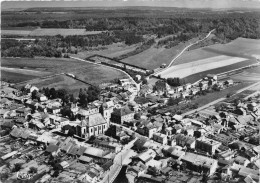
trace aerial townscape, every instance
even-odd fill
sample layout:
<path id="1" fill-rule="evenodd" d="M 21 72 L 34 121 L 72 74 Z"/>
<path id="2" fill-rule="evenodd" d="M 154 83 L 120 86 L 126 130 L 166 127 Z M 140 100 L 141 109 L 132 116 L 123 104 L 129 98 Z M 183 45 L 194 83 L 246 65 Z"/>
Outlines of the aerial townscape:
<path id="1" fill-rule="evenodd" d="M 83 2 L 51 2 L 47 5 L 42 2 L 3 2 L 1 13 L 1 57 L 0 120 L 0 182 L 7 183 L 197 183 L 260 183 L 260 12 L 260 2 L 254 1 L 231 0 L 228 8 L 219 6 L 217 9 L 210 4 L 201 5 L 189 0 L 177 0 L 173 2 L 154 0 L 152 5 L 147 1 L 132 0 L 115 1 L 113 5 L 107 5 L 108 1 L 94 1 Z"/>

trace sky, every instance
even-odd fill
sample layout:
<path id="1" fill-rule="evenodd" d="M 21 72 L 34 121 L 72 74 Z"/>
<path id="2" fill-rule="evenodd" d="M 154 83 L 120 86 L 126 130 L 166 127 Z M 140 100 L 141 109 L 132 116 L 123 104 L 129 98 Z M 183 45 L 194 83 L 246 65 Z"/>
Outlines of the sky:
<path id="1" fill-rule="evenodd" d="M 63 0 L 59 1 L 49 0 L 41 0 L 36 1 L 32 0 L 26 1 L 22 0 L 10 1 L 1 0 L 1 9 L 3 10 L 15 8 L 19 8 L 42 7 L 111 7 L 134 6 L 144 6 L 167 7 L 173 7 L 196 8 L 211 8 L 215 9 L 224 8 L 260 8 L 260 0 Z"/>

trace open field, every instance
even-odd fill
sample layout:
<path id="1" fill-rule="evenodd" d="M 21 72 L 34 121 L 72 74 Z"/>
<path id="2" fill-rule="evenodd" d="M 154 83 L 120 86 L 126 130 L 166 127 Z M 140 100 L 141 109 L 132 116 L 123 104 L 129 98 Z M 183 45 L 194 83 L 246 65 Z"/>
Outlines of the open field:
<path id="1" fill-rule="evenodd" d="M 192 42 L 196 42 L 197 40 L 197 38 L 195 38 L 185 43 L 182 43 L 177 46 L 173 47 L 169 49 L 163 48 L 158 48 L 152 47 L 136 55 L 128 57 L 128 58 L 121 60 L 122 61 L 131 64 L 135 65 L 149 69 L 154 69 L 160 67 L 163 63 L 168 64 L 170 63 L 172 59 L 188 45 Z"/>
<path id="2" fill-rule="evenodd" d="M 106 56 L 111 58 L 120 56 L 121 55 L 125 54 L 134 50 L 135 50 L 138 45 L 138 44 L 133 45 L 129 46 L 124 44 L 125 43 L 115 43 L 104 47 L 107 48 L 102 50 L 84 51 L 79 51 L 77 55 L 72 54 L 70 55 L 84 59 L 87 57 L 91 56 L 95 54 Z"/>
<path id="3" fill-rule="evenodd" d="M 176 65 L 180 64 L 187 63 L 199 60 L 208 58 L 218 56 L 219 54 L 207 51 L 203 48 L 199 48 L 197 49 L 184 52 L 182 56 L 180 56 L 175 62 L 174 61 L 172 65 Z"/>
<path id="4" fill-rule="evenodd" d="M 49 72 L 49 75 L 63 73 L 72 73 L 81 79 L 92 84 L 99 84 L 113 80 L 113 79 L 126 77 L 122 72 L 102 66 L 96 65 L 90 63 L 77 61 L 73 59 L 41 58 L 27 59 L 29 58 L 3 58 L 1 61 L 1 67 L 18 68 L 24 68 L 40 72 L 44 71 L 43 73 Z M 53 86 L 68 87 L 72 86 L 70 90 L 74 91 L 80 87 L 85 86 L 86 88 L 86 84 L 64 76 L 57 76 L 57 77 L 40 80 L 33 81 L 39 86 Z M 37 77 L 25 72 L 23 75 L 11 72 L 3 72 L 5 78 L 11 78 L 17 82 L 25 81 L 27 80 L 34 79 Z M 39 77 L 40 75 L 36 76 Z M 22 78 L 22 80 L 19 79 Z"/>
<path id="5" fill-rule="evenodd" d="M 229 43 L 224 45 L 220 45 L 220 44 L 207 47 L 205 50 L 215 53 L 233 56 L 236 56 L 248 58 L 252 57 L 254 55 L 260 55 L 260 40 L 255 39 L 251 39 L 239 38 Z"/>
<path id="6" fill-rule="evenodd" d="M 206 76 L 208 75 L 206 74 L 220 74 L 218 73 L 226 72 L 231 70 L 236 69 L 250 65 L 256 63 L 255 61 L 251 60 L 248 60 L 244 61 L 230 65 L 222 67 L 221 67 L 214 69 L 206 70 L 208 71 L 201 72 L 194 74 L 188 76 L 184 78 L 186 82 L 191 83 L 195 82 L 201 79 Z"/>
<path id="7" fill-rule="evenodd" d="M 28 30 L 20 30 L 16 29 L 2 30 L 1 33 L 3 35 L 12 35 L 29 36 L 51 36 L 60 35 L 64 36 L 73 35 L 92 35 L 101 33 L 103 31 L 87 31 L 84 29 L 60 29 L 52 28 L 54 29 L 48 28 L 50 29 L 44 28 L 40 29 Z"/>
<path id="8" fill-rule="evenodd" d="M 29 30 L 1 30 L 1 34 L 4 35 L 12 35 L 23 36 L 27 36 L 33 31 Z"/>
<path id="9" fill-rule="evenodd" d="M 84 29 L 58 29 L 54 28 L 54 29 L 49 28 L 49 29 L 44 28 L 42 29 L 36 29 L 32 31 L 29 35 L 30 36 L 51 36 L 60 35 L 64 36 L 73 35 L 90 35 L 99 34 L 103 31 L 87 31 Z"/>
<path id="10" fill-rule="evenodd" d="M 176 65 L 169 68 L 161 72 L 160 74 L 162 78 L 166 78 L 173 77 L 171 78 L 178 77 L 183 78 L 188 76 L 194 74 L 217 68 L 226 66 L 241 62 L 246 60 L 246 58 L 237 57 L 233 57 L 222 55 L 220 56 L 218 56 L 200 60 L 192 62 Z"/>
<path id="11" fill-rule="evenodd" d="M 80 88 L 86 88 L 89 86 L 85 84 L 72 78 L 65 75 L 61 75 L 59 76 L 58 76 L 46 79 L 41 79 L 28 82 L 29 83 L 36 86 L 40 88 L 46 87 L 58 89 L 63 88 L 67 90 L 71 93 L 75 94 L 77 97 Z M 19 84 L 21 85 L 16 85 L 16 87 L 20 88 L 25 85 L 23 84 Z"/>
<path id="12" fill-rule="evenodd" d="M 254 68 L 248 69 L 240 73 L 230 76 L 230 78 L 236 81 L 260 81 L 260 67 L 256 67 Z"/>
<path id="13" fill-rule="evenodd" d="M 36 78 L 36 76 L 27 74 L 23 74 L 19 73 L 10 72 L 3 70 L 1 70 L 1 72 L 0 77 L 1 81 L 5 81 L 15 83 L 21 82 L 29 80 Z"/>

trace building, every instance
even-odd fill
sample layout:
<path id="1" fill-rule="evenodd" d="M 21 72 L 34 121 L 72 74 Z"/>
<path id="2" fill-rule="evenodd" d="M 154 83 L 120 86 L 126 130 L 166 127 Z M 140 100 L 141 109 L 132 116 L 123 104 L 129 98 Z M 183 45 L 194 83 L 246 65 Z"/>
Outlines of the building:
<path id="1" fill-rule="evenodd" d="M 99 110 L 99 111 L 103 116 L 108 123 L 110 122 L 111 114 L 113 111 L 115 107 L 114 102 L 112 101 L 107 101 L 109 102 L 104 102 L 101 106 Z"/>
<path id="2" fill-rule="evenodd" d="M 182 157 L 181 161 L 186 162 L 187 164 L 187 168 L 188 168 L 195 171 L 200 173 L 203 172 L 207 174 L 208 172 L 209 176 L 212 175 L 213 175 L 216 170 L 218 166 L 218 161 L 214 159 L 207 157 L 199 155 L 192 153 L 186 152 L 184 156 Z"/>
<path id="3" fill-rule="evenodd" d="M 195 147 L 196 142 L 195 138 L 183 135 L 184 134 L 177 134 L 174 138 L 176 142 L 176 144 L 182 147 L 186 146 L 186 147 L 194 149 Z"/>
<path id="4" fill-rule="evenodd" d="M 153 140 L 162 144 L 165 145 L 167 144 L 167 135 L 159 133 L 154 133 L 153 136 Z"/>
<path id="5" fill-rule="evenodd" d="M 76 135 L 80 136 L 80 137 L 84 138 L 92 136 L 95 136 L 100 134 L 104 134 L 104 133 L 108 128 L 108 124 L 106 120 L 104 118 L 100 113 L 96 113 L 96 114 L 89 115 L 86 119 L 81 121 L 81 123 L 76 126 Z"/>
<path id="6" fill-rule="evenodd" d="M 134 112 L 129 109 L 128 106 L 126 106 L 120 109 L 115 109 L 111 114 L 111 122 L 112 122 L 119 124 L 123 124 L 124 122 L 128 122 L 134 119 Z"/>
<path id="7" fill-rule="evenodd" d="M 198 151 L 199 150 L 209 153 L 210 155 L 215 154 L 215 152 L 221 144 L 221 142 L 215 141 L 215 140 L 204 137 L 198 139 L 197 138 L 195 147 Z"/>
<path id="8" fill-rule="evenodd" d="M 170 87 L 167 83 L 167 82 L 162 80 L 158 80 L 155 84 L 154 89 L 155 87 L 155 91 L 156 90 L 159 92 L 165 92 L 169 90 L 170 88 Z"/>

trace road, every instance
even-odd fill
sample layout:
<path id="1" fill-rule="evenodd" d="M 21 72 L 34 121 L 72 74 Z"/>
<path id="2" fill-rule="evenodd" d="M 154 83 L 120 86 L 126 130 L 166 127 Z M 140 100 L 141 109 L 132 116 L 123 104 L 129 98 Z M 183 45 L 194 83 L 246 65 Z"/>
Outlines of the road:
<path id="1" fill-rule="evenodd" d="M 199 42 L 203 41 L 209 37 L 214 30 L 215 32 L 215 29 L 214 29 L 210 31 L 203 39 L 199 40 L 194 43 L 192 43 L 184 48 L 178 55 L 173 58 L 173 59 L 167 67 L 157 72 L 152 74 L 153 75 L 157 75 L 161 73 L 163 71 L 169 68 L 177 58 L 178 58 L 189 48 L 194 45 L 199 43 Z"/>
<path id="2" fill-rule="evenodd" d="M 131 76 L 126 72 L 120 69 L 119 69 L 105 65 L 89 61 L 79 58 L 70 56 L 70 58 L 80 61 L 90 63 L 92 64 L 101 66 L 111 68 L 115 70 L 119 71 L 123 73 L 129 77 L 136 86 L 137 84 Z"/>
<path id="3" fill-rule="evenodd" d="M 130 149 L 133 145 L 137 138 L 135 138 L 135 139 L 125 146 L 124 147 L 119 153 L 115 156 L 113 165 L 112 165 L 108 174 L 104 177 L 100 183 L 113 183 L 113 182 L 117 177 L 120 172 L 125 161 L 128 161 L 125 159 L 129 159 L 130 157 L 129 155 Z"/>
<path id="4" fill-rule="evenodd" d="M 198 108 L 198 109 L 193 110 L 182 114 L 182 116 L 189 115 L 191 114 L 199 111 L 209 107 L 218 103 L 225 100 L 227 98 L 220 98 L 216 100 L 211 102 L 212 103 L 209 103 L 203 106 Z M 242 92 L 251 88 L 255 86 L 260 85 L 260 82 L 256 82 L 258 83 L 255 83 L 251 85 L 246 87 L 239 90 L 233 95 L 231 97 Z"/>

